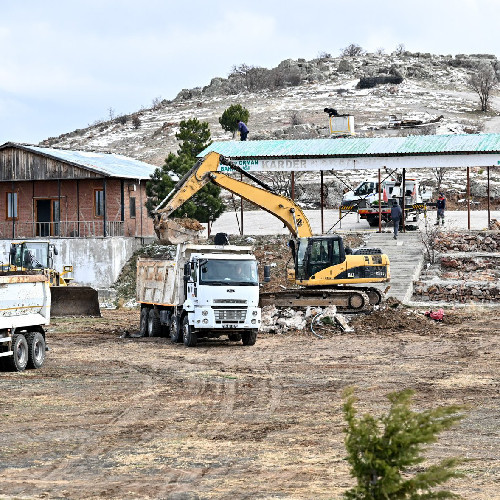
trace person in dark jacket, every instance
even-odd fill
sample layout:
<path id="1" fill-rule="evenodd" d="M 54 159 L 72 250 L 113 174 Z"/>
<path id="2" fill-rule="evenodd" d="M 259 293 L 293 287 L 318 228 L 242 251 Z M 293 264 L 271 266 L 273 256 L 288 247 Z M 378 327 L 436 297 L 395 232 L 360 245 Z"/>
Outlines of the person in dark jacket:
<path id="1" fill-rule="evenodd" d="M 394 239 L 397 239 L 400 221 L 402 216 L 402 210 L 397 201 L 398 200 L 394 200 L 393 202 L 393 206 L 391 208 L 391 220 L 393 221 L 394 233 Z"/>
<path id="2" fill-rule="evenodd" d="M 237 128 L 240 133 L 240 137 L 241 141 L 245 141 L 247 140 L 247 136 L 249 132 L 249 130 L 245 123 L 243 121 L 239 120 L 237 120 Z"/>
<path id="3" fill-rule="evenodd" d="M 446 206 L 446 200 L 444 196 L 444 193 L 440 192 L 439 195 L 436 206 L 437 206 L 437 220 L 435 224 L 435 225 L 439 225 L 439 224 L 440 218 L 443 226 L 444 224 L 444 217 Z"/>

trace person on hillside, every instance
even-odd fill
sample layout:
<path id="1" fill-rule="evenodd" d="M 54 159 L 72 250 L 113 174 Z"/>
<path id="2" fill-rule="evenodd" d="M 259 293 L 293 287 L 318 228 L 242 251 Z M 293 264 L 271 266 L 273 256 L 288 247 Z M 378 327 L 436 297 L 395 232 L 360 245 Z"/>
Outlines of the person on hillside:
<path id="1" fill-rule="evenodd" d="M 446 200 L 443 192 L 440 192 L 439 195 L 436 206 L 437 206 L 437 220 L 435 224 L 435 225 L 439 225 L 439 222 L 441 218 L 441 221 L 442 225 L 444 225 L 444 218 L 446 206 Z"/>
<path id="2" fill-rule="evenodd" d="M 391 220 L 393 221 L 394 233 L 394 239 L 397 239 L 400 221 L 402 216 L 402 210 L 397 201 L 398 200 L 394 200 L 393 202 L 393 206 L 391 208 Z"/>
<path id="3" fill-rule="evenodd" d="M 241 141 L 245 141 L 247 140 L 247 136 L 249 132 L 249 130 L 247 126 L 243 121 L 239 120 L 237 120 L 237 128 L 240 133 L 240 139 Z"/>

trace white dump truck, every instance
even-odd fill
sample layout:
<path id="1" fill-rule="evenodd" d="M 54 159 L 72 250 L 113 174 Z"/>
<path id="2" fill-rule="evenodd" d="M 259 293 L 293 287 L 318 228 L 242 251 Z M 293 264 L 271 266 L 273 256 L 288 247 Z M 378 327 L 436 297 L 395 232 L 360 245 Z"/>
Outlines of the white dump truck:
<path id="1" fill-rule="evenodd" d="M 199 338 L 211 338 L 226 335 L 233 341 L 241 341 L 245 345 L 254 345 L 261 322 L 261 311 L 259 307 L 259 292 L 258 263 L 249 246 L 178 244 L 175 260 L 144 258 L 138 259 L 137 270 L 137 301 L 141 304 L 140 325 L 140 336 L 153 336 L 168 332 L 173 342 L 183 342 L 187 347 L 195 346 Z"/>
<path id="2" fill-rule="evenodd" d="M 46 345 L 44 326 L 49 324 L 50 320 L 51 295 L 48 281 L 44 275 L 36 274 L 6 274 L 0 276 L 0 367 L 19 371 L 23 371 L 26 367 L 39 368 L 43 365 L 45 359 Z"/>

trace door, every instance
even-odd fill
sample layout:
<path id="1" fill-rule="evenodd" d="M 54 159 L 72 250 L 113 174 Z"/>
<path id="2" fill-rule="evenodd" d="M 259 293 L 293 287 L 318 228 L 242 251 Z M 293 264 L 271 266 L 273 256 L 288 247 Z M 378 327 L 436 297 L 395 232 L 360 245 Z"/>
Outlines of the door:
<path id="1" fill-rule="evenodd" d="M 36 202 L 35 212 L 36 216 L 36 236 L 44 237 L 53 236 L 59 236 L 59 223 L 60 219 L 59 200 L 47 199 L 38 199 Z"/>

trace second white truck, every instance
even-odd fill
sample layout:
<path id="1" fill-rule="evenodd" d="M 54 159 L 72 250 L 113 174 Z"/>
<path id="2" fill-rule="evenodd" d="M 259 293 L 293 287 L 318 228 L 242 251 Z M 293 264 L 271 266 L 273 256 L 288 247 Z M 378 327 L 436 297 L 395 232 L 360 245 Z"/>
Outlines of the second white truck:
<path id="1" fill-rule="evenodd" d="M 259 307 L 259 292 L 258 263 L 249 246 L 178 244 L 175 260 L 142 258 L 137 261 L 137 301 L 141 304 L 140 331 L 141 336 L 155 336 L 167 331 L 173 342 L 182 342 L 189 347 L 195 346 L 199 338 L 210 338 L 226 335 L 233 341 L 241 341 L 245 345 L 254 345 L 261 322 L 261 311 Z"/>
<path id="2" fill-rule="evenodd" d="M 39 368 L 44 364 L 46 347 L 44 326 L 49 324 L 50 320 L 51 295 L 47 279 L 44 275 L 18 274 L 6 274 L 0 276 L 0 367 L 22 372 L 26 367 L 33 368 Z"/>

